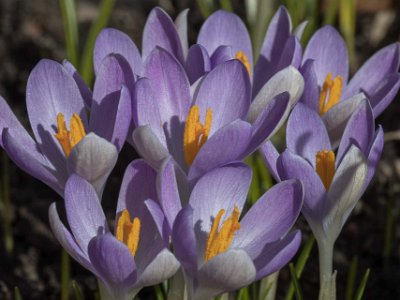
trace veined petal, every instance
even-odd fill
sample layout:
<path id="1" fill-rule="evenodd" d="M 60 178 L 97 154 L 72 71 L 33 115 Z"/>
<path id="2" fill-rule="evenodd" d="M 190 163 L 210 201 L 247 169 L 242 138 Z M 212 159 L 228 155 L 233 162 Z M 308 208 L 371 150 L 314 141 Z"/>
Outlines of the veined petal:
<path id="1" fill-rule="evenodd" d="M 368 98 L 370 101 L 373 111 L 375 119 L 383 112 L 396 96 L 398 91 L 400 87 L 400 73 L 392 73 L 383 79 L 378 85 L 375 90 L 372 94 L 367 94 Z"/>
<path id="2" fill-rule="evenodd" d="M 116 147 L 106 140 L 98 136 L 93 133 L 89 133 L 73 148 L 67 160 L 68 172 L 77 174 L 92 184 L 100 199 L 101 197 L 105 183 L 108 177 L 115 165 L 117 160 L 118 154 Z"/>
<path id="3" fill-rule="evenodd" d="M 218 65 L 224 62 L 235 58 L 235 54 L 231 46 L 223 45 L 221 45 L 213 52 L 210 58 L 211 60 L 211 66 L 212 70 L 214 68 Z"/>
<path id="4" fill-rule="evenodd" d="M 344 41 L 336 29 L 329 25 L 326 25 L 314 33 L 314 34 L 308 43 L 303 56 L 303 62 L 309 59 L 313 59 L 315 71 L 317 77 L 318 85 L 321 87 L 328 73 L 331 73 L 333 78 L 340 75 L 342 78 L 344 84 L 346 84 L 348 80 L 349 66 L 347 49 Z"/>
<path id="5" fill-rule="evenodd" d="M 314 68 L 314 60 L 307 60 L 301 67 L 299 70 L 304 78 L 305 85 L 304 86 L 304 92 L 300 98 L 299 102 L 303 103 L 315 111 L 319 113 L 319 102 L 320 90 L 318 86 L 318 80 Z"/>
<path id="6" fill-rule="evenodd" d="M 208 52 L 202 45 L 196 44 L 190 47 L 187 58 L 186 65 L 186 69 L 190 82 L 193 83 L 211 70 L 211 61 Z"/>
<path id="7" fill-rule="evenodd" d="M 188 179 L 191 181 L 195 181 L 198 177 L 215 168 L 231 162 L 241 160 L 243 157 L 249 145 L 251 137 L 251 126 L 246 122 L 240 120 L 236 120 L 222 128 L 207 140 L 207 141 L 202 147 L 196 156 L 189 170 Z"/>
<path id="8" fill-rule="evenodd" d="M 244 249 L 253 260 L 262 252 L 265 244 L 279 240 L 286 235 L 296 220 L 300 212 L 303 202 L 303 191 L 301 182 L 295 179 L 282 182 L 276 185 L 269 190 L 253 205 L 240 222 L 240 228 L 236 235 L 231 247 Z"/>
<path id="9" fill-rule="evenodd" d="M 246 56 L 250 65 L 250 71 L 253 67 L 252 48 L 249 34 L 243 21 L 235 14 L 222 10 L 218 10 L 208 17 L 201 28 L 198 37 L 197 43 L 203 45 L 211 55 L 221 45 L 231 46 L 234 54 L 241 50 Z"/>
<path id="10" fill-rule="evenodd" d="M 165 11 L 158 7 L 155 7 L 150 13 L 148 17 L 143 31 L 142 50 L 142 56 L 144 61 L 156 47 L 160 47 L 164 49 L 174 56 L 182 63 L 184 62 L 183 50 L 182 47 L 181 40 L 174 23 L 170 17 Z"/>
<path id="11" fill-rule="evenodd" d="M 176 18 L 174 23 L 179 37 L 181 42 L 183 57 L 186 58 L 188 54 L 188 47 L 189 49 L 188 42 L 188 38 L 187 21 L 188 17 L 189 9 L 183 9 Z"/>
<path id="12" fill-rule="evenodd" d="M 209 137 L 224 126 L 238 119 L 244 119 L 248 111 L 250 105 L 251 89 L 248 73 L 242 63 L 237 60 L 231 60 L 219 65 L 209 73 L 208 73 L 200 84 L 198 91 L 194 98 L 194 104 L 200 107 L 200 116 L 205 116 L 207 109 L 211 109 L 212 113 L 212 122 Z"/>
<path id="13" fill-rule="evenodd" d="M 247 115 L 247 119 L 251 124 L 255 121 L 260 113 L 267 104 L 275 97 L 280 94 L 284 92 L 288 92 L 290 96 L 290 106 L 292 107 L 297 101 L 300 97 L 303 91 L 304 87 L 304 81 L 301 75 L 298 70 L 291 66 L 290 66 L 275 74 L 262 88 L 255 98 L 251 104 L 249 111 Z"/>
<path id="14" fill-rule="evenodd" d="M 364 184 L 363 190 L 362 194 L 363 193 L 372 179 L 374 175 L 380 159 L 384 145 L 384 134 L 381 126 L 380 125 L 377 131 L 376 131 L 371 144 L 367 158 L 368 164 L 368 170 Z"/>
<path id="15" fill-rule="evenodd" d="M 95 44 L 93 57 L 94 59 L 94 65 L 95 73 L 97 74 L 101 66 L 103 59 L 110 54 L 118 54 L 124 57 L 129 64 L 131 69 L 134 74 L 142 75 L 143 69 L 142 63 L 142 59 L 138 49 L 130 37 L 121 31 L 114 29 L 110 28 L 106 28 L 101 31 L 97 37 Z"/>
<path id="16" fill-rule="evenodd" d="M 132 298 L 128 296 L 129 292 L 133 287 L 137 279 L 137 273 L 134 259 L 126 245 L 116 239 L 113 235 L 109 233 L 107 234 L 101 234 L 95 237 L 90 241 L 88 249 L 89 257 L 92 264 L 96 270 L 102 277 L 107 288 L 111 295 L 116 299 L 127 300 Z"/>
<path id="17" fill-rule="evenodd" d="M 330 188 L 327 195 L 327 199 L 326 212 L 323 214 L 326 216 L 323 221 L 323 227 L 327 236 L 333 240 L 335 240 L 339 234 L 345 222 L 359 199 L 360 199 L 368 169 L 367 161 L 362 153 L 354 144 L 348 151 L 336 171 Z"/>
<path id="18" fill-rule="evenodd" d="M 62 64 L 66 70 L 74 79 L 80 91 L 81 95 L 84 100 L 85 104 L 88 109 L 90 109 L 92 100 L 92 92 L 86 84 L 74 66 L 67 60 L 63 60 Z"/>
<path id="19" fill-rule="evenodd" d="M 199 300 L 202 299 L 210 299 L 225 291 L 232 291 L 248 285 L 254 281 L 256 276 L 256 270 L 252 260 L 250 258 L 244 250 L 229 250 L 226 252 L 218 255 L 206 263 L 199 269 L 198 280 L 199 285 L 194 294 L 193 299 Z"/>
<path id="20" fill-rule="evenodd" d="M 88 245 L 91 239 L 100 234 L 108 232 L 108 228 L 105 216 L 96 192 L 92 186 L 85 180 L 77 175 L 73 174 L 68 179 L 65 189 L 65 205 L 68 223 L 70 228 L 77 243 L 86 255 L 88 252 Z"/>
<path id="21" fill-rule="evenodd" d="M 348 120 L 353 112 L 362 101 L 362 100 L 366 98 L 364 94 L 361 93 L 356 95 L 349 99 L 342 101 L 335 105 L 325 113 L 322 117 L 322 119 L 328 132 L 331 142 L 332 146 L 335 150 L 339 144 L 340 140 L 342 136 Z"/>
<path id="22" fill-rule="evenodd" d="M 352 78 L 343 93 L 343 100 L 352 96 L 358 93 L 362 92 L 371 95 L 379 84 L 384 80 L 386 76 L 393 73 L 397 73 L 400 63 L 400 43 L 395 43 L 381 49 L 370 58 L 367 61 L 357 72 Z"/>
<path id="23" fill-rule="evenodd" d="M 279 155 L 279 153 L 271 141 L 267 140 L 264 144 L 259 150 L 261 151 L 259 151 L 267 167 L 271 174 L 277 182 L 280 182 L 281 180 L 278 173 L 277 168 L 277 162 Z"/>
<path id="24" fill-rule="evenodd" d="M 316 152 L 324 150 L 331 150 L 330 140 L 324 124 L 317 112 L 311 109 L 302 103 L 298 103 L 293 110 L 288 120 L 286 132 L 286 140 L 287 148 L 289 149 L 298 155 L 304 158 L 314 167 L 315 167 Z"/>

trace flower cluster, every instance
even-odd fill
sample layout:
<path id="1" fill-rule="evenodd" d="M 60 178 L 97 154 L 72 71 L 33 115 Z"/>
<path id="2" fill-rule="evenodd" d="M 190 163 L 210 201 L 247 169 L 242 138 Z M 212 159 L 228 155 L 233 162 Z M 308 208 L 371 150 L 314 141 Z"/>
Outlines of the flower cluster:
<path id="1" fill-rule="evenodd" d="M 304 215 L 318 242 L 321 260 L 321 285 L 328 286 L 333 277 L 332 260 L 333 246 L 346 220 L 373 177 L 383 148 L 383 130 L 375 127 L 375 119 L 392 101 L 400 86 L 399 66 L 400 62 L 399 44 L 390 45 L 378 52 L 348 81 L 349 72 L 347 50 L 339 33 L 328 25 L 314 33 L 303 53 L 300 41 L 306 22 L 293 30 L 288 12 L 281 6 L 271 21 L 259 56 L 255 63 L 249 34 L 242 20 L 232 12 L 216 11 L 203 23 L 196 44 L 188 46 L 186 9 L 174 21 L 160 8 L 152 9 L 144 28 L 141 52 L 126 34 L 114 29 L 104 29 L 97 38 L 93 56 L 96 77 L 92 91 L 69 62 L 40 61 L 29 76 L 26 100 L 29 119 L 35 140 L 21 125 L 4 99 L 0 97 L 0 145 L 20 168 L 47 184 L 64 198 L 64 202 L 51 205 L 49 212 L 50 224 L 55 236 L 70 255 L 99 279 L 104 299 L 132 299 L 143 287 L 158 284 L 172 277 L 183 278 L 185 288 L 178 284 L 177 293 L 187 290 L 188 299 L 210 299 L 224 292 L 236 290 L 279 270 L 291 260 L 301 245 L 301 232 L 291 229 L 300 213 Z M 113 226 L 107 221 L 101 206 L 103 189 L 126 140 L 133 145 L 143 159 L 133 161 L 127 168 L 121 185 Z M 249 209 L 245 205 L 253 171 L 242 161 L 259 149 L 267 166 L 278 183 L 268 191 Z M 269 140 L 286 121 L 286 148 L 281 154 Z M 59 217 L 65 209 L 66 219 Z"/>

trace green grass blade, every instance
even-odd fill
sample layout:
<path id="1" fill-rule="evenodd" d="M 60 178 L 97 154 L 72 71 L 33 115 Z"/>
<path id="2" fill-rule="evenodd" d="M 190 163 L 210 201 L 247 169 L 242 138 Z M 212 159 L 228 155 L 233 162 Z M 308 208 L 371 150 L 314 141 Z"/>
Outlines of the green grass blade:
<path id="1" fill-rule="evenodd" d="M 60 6 L 63 23 L 64 29 L 64 33 L 66 45 L 67 50 L 68 58 L 73 65 L 77 66 L 78 62 L 78 28 L 76 14 L 75 0 L 60 0 Z"/>
<path id="2" fill-rule="evenodd" d="M 368 268 L 364 275 L 358 288 L 354 300 L 361 300 L 364 293 L 365 289 L 368 279 L 370 271 L 370 269 Z"/>
<path id="3" fill-rule="evenodd" d="M 154 286 L 155 293 L 156 295 L 156 299 L 159 300 L 164 300 L 165 298 L 165 293 L 164 295 L 162 287 L 159 283 L 158 285 Z"/>
<path id="4" fill-rule="evenodd" d="M 223 9 L 228 11 L 233 12 L 233 8 L 231 2 L 231 0 L 220 0 L 221 9 L 222 7 Z"/>
<path id="5" fill-rule="evenodd" d="M 91 27 L 86 41 L 80 66 L 82 77 L 87 84 L 91 85 L 93 78 L 94 73 L 93 68 L 93 52 L 94 46 L 97 36 L 102 29 L 106 26 L 109 20 L 112 11 L 115 4 L 115 0 L 102 0 L 99 11 L 98 17 L 94 22 Z"/>
<path id="6" fill-rule="evenodd" d="M 337 16 L 339 7 L 339 4 L 340 0 L 332 0 L 327 2 L 327 7 L 325 11 L 324 18 L 324 24 L 328 24 L 333 25 Z"/>
<path id="7" fill-rule="evenodd" d="M 78 284 L 74 279 L 72 282 L 72 288 L 74 292 L 75 300 L 85 300 L 84 296 L 81 290 L 81 289 Z"/>
<path id="8" fill-rule="evenodd" d="M 70 258 L 67 252 L 63 249 L 62 248 L 61 255 L 61 300 L 67 300 L 69 299 L 70 285 L 70 272 L 71 274 L 70 267 Z"/>
<path id="9" fill-rule="evenodd" d="M 204 19 L 208 17 L 212 13 L 214 9 L 213 6 L 213 2 L 208 0 L 198 0 L 196 1 L 200 11 Z"/>
<path id="10" fill-rule="evenodd" d="M 358 257 L 356 256 L 354 256 L 352 260 L 350 265 L 348 274 L 347 279 L 345 295 L 346 300 L 351 300 L 353 299 L 354 291 L 356 276 L 358 265 Z"/>
<path id="11" fill-rule="evenodd" d="M 11 209 L 10 194 L 9 161 L 6 153 L 2 150 L 2 161 L 1 190 L 2 210 L 2 214 L 1 219 L 3 224 L 4 244 L 7 253 L 10 254 L 13 252 L 14 244 L 13 234 L 12 219 L 12 213 Z"/>
<path id="12" fill-rule="evenodd" d="M 340 6 L 339 23 L 340 29 L 344 37 L 349 53 L 349 57 L 351 69 L 354 68 L 355 56 L 355 38 L 356 16 L 356 0 L 340 0 Z"/>
<path id="13" fill-rule="evenodd" d="M 22 296 L 18 287 L 15 287 L 14 290 L 14 300 L 23 300 Z"/>
<path id="14" fill-rule="evenodd" d="M 245 287 L 241 289 L 240 288 L 239 292 L 237 296 L 237 300 L 250 300 L 249 288 L 247 287 Z"/>
<path id="15" fill-rule="evenodd" d="M 303 300 L 303 296 L 302 293 L 297 277 L 294 265 L 292 264 L 294 263 L 290 263 L 289 265 L 291 277 L 294 284 L 296 299 L 299 300 Z"/>
<path id="16" fill-rule="evenodd" d="M 295 272 L 297 279 L 299 279 L 309 258 L 312 249 L 315 242 L 315 238 L 312 234 L 307 240 L 296 262 L 295 268 Z M 293 281 L 293 279 L 289 287 L 288 291 L 286 295 L 285 300 L 292 300 L 295 292 L 295 285 Z"/>

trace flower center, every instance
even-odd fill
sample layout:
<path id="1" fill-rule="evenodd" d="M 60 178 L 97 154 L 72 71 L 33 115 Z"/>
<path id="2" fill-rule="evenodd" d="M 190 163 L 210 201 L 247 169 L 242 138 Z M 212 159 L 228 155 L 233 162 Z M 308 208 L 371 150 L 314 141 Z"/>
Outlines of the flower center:
<path id="1" fill-rule="evenodd" d="M 335 155 L 333 151 L 323 150 L 316 153 L 316 170 L 321 180 L 324 185 L 326 190 L 328 191 L 332 182 L 335 172 Z"/>
<path id="2" fill-rule="evenodd" d="M 55 136 L 59 142 L 66 156 L 68 157 L 73 147 L 82 140 L 82 139 L 86 134 L 82 121 L 78 114 L 74 113 L 70 120 L 70 130 L 68 131 L 66 125 L 63 113 L 57 113 L 57 132 Z"/>
<path id="3" fill-rule="evenodd" d="M 251 67 L 248 58 L 244 53 L 243 51 L 238 51 L 235 56 L 235 58 L 241 61 L 246 68 L 248 72 L 249 76 L 251 76 Z"/>
<path id="4" fill-rule="evenodd" d="M 193 161 L 200 149 L 204 144 L 207 141 L 211 127 L 212 119 L 212 113 L 211 109 L 207 109 L 206 114 L 204 126 L 201 122 L 200 124 L 199 108 L 197 105 L 193 105 L 190 110 L 186 122 L 184 130 L 184 139 L 183 143 L 185 160 L 188 165 L 191 165 Z"/>
<path id="5" fill-rule="evenodd" d="M 134 218 L 131 223 L 131 217 L 127 209 L 124 209 L 118 221 L 117 225 L 116 236 L 118 240 L 122 242 L 126 245 L 134 257 L 137 250 L 140 237 L 140 231 L 141 223 L 138 217 Z"/>
<path id="6" fill-rule="evenodd" d="M 221 219 L 226 210 L 222 209 L 220 210 L 214 220 L 207 240 L 206 246 L 205 257 L 205 262 L 211 259 L 217 255 L 224 252 L 228 249 L 232 242 L 236 231 L 240 229 L 239 216 L 239 209 L 235 206 L 233 211 L 230 217 L 226 219 L 219 230 L 218 229 Z"/>
<path id="7" fill-rule="evenodd" d="M 339 102 L 341 96 L 342 90 L 342 77 L 339 75 L 332 79 L 332 74 L 328 73 L 322 87 L 319 100 L 319 113 L 321 116 L 326 113 L 329 109 L 337 103 Z"/>

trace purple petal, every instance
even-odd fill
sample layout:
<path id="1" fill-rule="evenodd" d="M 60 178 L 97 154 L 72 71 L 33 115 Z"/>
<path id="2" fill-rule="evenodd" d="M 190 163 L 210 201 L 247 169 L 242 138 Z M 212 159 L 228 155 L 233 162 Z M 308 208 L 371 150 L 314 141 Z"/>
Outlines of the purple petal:
<path id="1" fill-rule="evenodd" d="M 252 135 L 250 144 L 246 152 L 246 156 L 251 153 L 258 149 L 263 143 L 277 132 L 286 120 L 290 110 L 289 94 L 286 92 L 277 96 L 267 104 L 265 108 L 260 114 L 252 125 Z"/>
<path id="2" fill-rule="evenodd" d="M 146 125 L 147 126 L 141 126 L 136 128 L 133 133 L 133 139 L 136 151 L 154 168 L 157 169 L 161 166 L 162 161 L 170 155 L 167 150 L 163 145 L 158 138 L 153 132 L 150 126 Z"/>
<path id="3" fill-rule="evenodd" d="M 301 244 L 301 234 L 299 230 L 298 230 L 288 235 L 288 236 L 283 239 L 270 244 L 265 245 L 265 247 L 261 253 L 254 261 L 257 270 L 256 281 L 279 270 L 284 266 L 291 260 L 298 250 Z"/>
<path id="4" fill-rule="evenodd" d="M 155 285 L 161 283 L 166 280 L 173 276 L 179 268 L 180 264 L 172 253 L 168 249 L 163 249 L 143 271 L 139 276 L 138 281 L 135 287 L 136 288 L 143 286 L 150 286 Z"/>
<path id="5" fill-rule="evenodd" d="M 226 61 L 231 60 L 235 58 L 235 52 L 234 54 L 231 46 L 221 45 L 212 53 L 211 58 L 211 67 L 212 69 L 216 67 L 218 65 Z"/>
<path id="6" fill-rule="evenodd" d="M 189 80 L 193 83 L 211 70 L 211 63 L 209 55 L 206 49 L 202 46 L 198 44 L 194 44 L 196 45 L 191 46 L 188 53 L 186 64 L 186 68 Z"/>
<path id="7" fill-rule="evenodd" d="M 86 107 L 90 109 L 92 100 L 92 92 L 86 84 L 76 69 L 68 60 L 63 60 L 63 65 L 66 70 L 74 79 L 80 91 L 81 95 L 84 100 Z"/>
<path id="8" fill-rule="evenodd" d="M 395 43 L 388 46 L 375 53 L 357 72 L 351 79 L 344 92 L 342 98 L 345 99 L 361 92 L 368 94 L 372 94 L 376 88 L 389 74 L 396 73 L 398 72 L 400 62 L 399 43 Z"/>
<path id="9" fill-rule="evenodd" d="M 174 253 L 177 258 L 180 262 L 183 268 L 186 272 L 192 276 L 196 273 L 197 269 L 197 264 L 196 243 L 194 230 L 193 217 L 193 209 L 189 206 L 187 206 L 181 210 L 176 217 L 173 227 L 172 236 L 172 240 L 174 249 Z"/>
<path id="10" fill-rule="evenodd" d="M 172 20 L 166 12 L 160 8 L 156 6 L 150 13 L 148 17 L 143 31 L 142 50 L 142 56 L 144 61 L 150 55 L 154 48 L 159 47 L 163 48 L 178 59 L 182 63 L 184 62 L 183 51 L 180 37 L 174 24 Z"/>
<path id="11" fill-rule="evenodd" d="M 66 70 L 63 66 L 54 61 L 48 60 L 41 60 L 32 71 L 28 79 L 26 100 L 28 113 L 32 129 L 43 154 L 47 157 L 59 172 L 65 173 L 65 156 L 59 143 L 55 137 L 57 122 L 57 114 L 61 113 L 64 115 L 67 127 L 69 128 L 70 119 L 74 113 L 77 113 L 81 118 L 85 128 L 88 129 L 86 114 L 84 107 L 84 102 L 77 85 L 74 79 Z"/>
<path id="12" fill-rule="evenodd" d="M 277 182 L 280 182 L 281 180 L 277 171 L 277 162 L 279 155 L 278 151 L 272 143 L 272 142 L 268 140 L 260 149 L 260 153 L 267 167 L 271 174 Z"/>
<path id="13" fill-rule="evenodd" d="M 373 109 L 375 119 L 383 112 L 396 96 L 398 91 L 400 87 L 400 74 L 396 73 L 392 73 L 394 74 L 389 75 L 380 82 L 373 94 L 367 94 L 369 100 Z"/>
<path id="14" fill-rule="evenodd" d="M 290 152 L 290 150 L 285 150 L 279 158 L 277 164 L 277 169 L 281 180 L 294 179 L 300 179 L 303 185 L 304 197 L 304 204 L 302 210 L 308 221 L 309 220 L 321 220 L 321 213 L 324 211 L 326 198 L 326 191 L 319 176 L 310 164 L 302 158 Z"/>
<path id="15" fill-rule="evenodd" d="M 125 209 L 129 211 L 132 219 L 135 217 L 142 219 L 144 215 L 149 213 L 148 212 L 144 202 L 149 199 L 157 202 L 156 187 L 156 172 L 143 160 L 139 159 L 130 163 L 125 171 L 119 194 L 117 208 L 117 215 Z"/>
<path id="16" fill-rule="evenodd" d="M 318 86 L 317 77 L 314 68 L 314 60 L 307 60 L 304 64 L 299 70 L 304 78 L 304 91 L 302 96 L 299 101 L 299 102 L 303 103 L 315 111 L 319 113 L 319 101 L 320 91 Z"/>
<path id="17" fill-rule="evenodd" d="M 118 54 L 124 57 L 128 63 L 133 73 L 141 75 L 143 71 L 142 60 L 140 53 L 136 46 L 129 36 L 122 32 L 118 30 L 110 28 L 106 28 L 101 31 L 98 36 L 95 43 L 94 52 L 94 66 L 95 72 L 97 75 L 102 64 L 103 59 L 110 54 Z"/>
<path id="18" fill-rule="evenodd" d="M 302 22 L 293 30 L 293 34 L 300 40 L 302 40 L 303 35 L 304 31 L 307 26 L 309 21 L 307 20 Z"/>
<path id="19" fill-rule="evenodd" d="M 348 121 L 339 146 L 338 152 L 336 156 L 336 165 L 339 165 L 342 160 L 344 156 L 352 145 L 357 146 L 363 153 L 366 157 L 368 155 L 368 151 L 374 134 L 375 126 L 374 119 L 371 107 L 366 99 L 361 102 L 357 108 L 353 113 Z"/>
<path id="20" fill-rule="evenodd" d="M 195 97 L 194 103 L 200 107 L 200 116 L 205 116 L 207 108 L 212 110 L 212 122 L 210 136 L 220 128 L 238 119 L 244 119 L 248 111 L 250 105 L 251 89 L 248 73 L 242 63 L 237 60 L 231 60 L 219 65 L 208 74 L 201 83 L 197 94 Z"/>
<path id="21" fill-rule="evenodd" d="M 234 248 L 241 248 L 245 250 L 251 258 L 255 259 L 262 251 L 265 244 L 279 240 L 286 235 L 295 222 L 300 212 L 303 201 L 303 193 L 301 181 L 296 180 L 288 180 L 276 185 L 269 190 L 253 205 L 240 222 L 240 229 L 236 234 L 235 238 L 231 247 Z"/>
<path id="22" fill-rule="evenodd" d="M 176 216 L 181 209 L 182 208 L 177 182 L 174 163 L 172 159 L 168 159 L 163 162 L 157 176 L 157 190 L 160 204 L 167 220 L 171 229 Z"/>
<path id="23" fill-rule="evenodd" d="M 158 235 L 161 236 L 164 241 L 165 245 L 165 247 L 168 247 L 170 242 L 169 240 L 171 233 L 171 228 L 168 223 L 164 214 L 164 213 L 158 203 L 153 200 L 148 199 L 150 200 L 145 200 L 145 205 L 153 220 L 158 232 Z"/>
<path id="24" fill-rule="evenodd" d="M 298 103 L 292 112 L 288 120 L 286 132 L 286 140 L 287 148 L 289 149 L 298 155 L 306 159 L 311 165 L 315 167 L 315 161 L 317 152 L 323 150 L 331 150 L 330 140 L 323 122 L 318 113 L 301 103 Z"/>
<path id="25" fill-rule="evenodd" d="M 225 291 L 232 291 L 248 285 L 254 281 L 256 276 L 256 270 L 252 261 L 244 250 L 229 250 L 226 252 L 218 255 L 203 265 L 199 270 L 199 277 L 198 275 L 199 286 L 197 290 L 195 290 L 195 299 L 209 299 Z"/>
<path id="26" fill-rule="evenodd" d="M 226 211 L 222 218 L 221 222 L 230 217 L 235 206 L 242 212 L 251 180 L 251 169 L 243 163 L 232 163 L 232 164 L 221 167 L 207 173 L 198 180 L 192 191 L 189 202 L 193 209 L 193 221 L 196 226 L 196 230 L 197 242 L 199 245 L 207 238 L 203 235 L 209 233 L 211 228 L 213 219 L 222 208 Z M 203 241 L 199 240 L 198 234 L 201 234 Z"/>
<path id="27" fill-rule="evenodd" d="M 93 133 L 89 133 L 73 148 L 67 160 L 67 166 L 69 173 L 75 173 L 91 183 L 100 198 L 102 194 L 106 180 L 117 162 L 118 154 L 117 150 L 113 144 Z"/>
<path id="28" fill-rule="evenodd" d="M 303 62 L 309 59 L 314 59 L 314 66 L 317 78 L 318 85 L 322 86 L 328 73 L 332 74 L 333 78 L 339 75 L 342 76 L 344 85 L 347 83 L 349 70 L 348 55 L 347 49 L 344 40 L 336 30 L 331 26 L 327 25 L 316 31 L 308 43 L 303 56 Z"/>
<path id="29" fill-rule="evenodd" d="M 218 10 L 207 18 L 200 30 L 197 43 L 202 45 L 207 49 L 208 53 L 213 53 L 220 45 L 232 46 L 232 51 L 235 55 L 238 51 L 242 51 L 247 56 L 252 70 L 253 66 L 252 49 L 249 35 L 245 25 L 241 19 L 235 14 L 222 10 Z"/>
<path id="30" fill-rule="evenodd" d="M 379 162 L 383 150 L 384 142 L 384 134 L 381 126 L 380 125 L 378 129 L 375 133 L 374 137 L 370 146 L 369 152 L 367 158 L 368 166 L 368 170 L 364 184 L 363 190 L 362 194 L 363 193 L 372 179 L 374 175 Z"/>
<path id="31" fill-rule="evenodd" d="M 338 146 L 348 120 L 353 112 L 366 96 L 363 94 L 359 94 L 345 101 L 341 101 L 326 112 L 322 117 L 322 119 L 328 132 L 333 148 L 337 148 Z"/>
<path id="32" fill-rule="evenodd" d="M 86 253 L 82 251 L 72 235 L 67 229 L 62 222 L 57 211 L 56 204 L 54 201 L 49 208 L 49 223 L 53 233 L 63 248 L 78 262 L 84 267 L 94 273 L 97 273 L 92 266 Z"/>
<path id="33" fill-rule="evenodd" d="M 127 295 L 129 291 L 134 285 L 137 278 L 137 274 L 134 259 L 126 245 L 123 244 L 110 234 L 102 234 L 95 237 L 90 241 L 88 251 L 91 263 L 100 275 L 102 276 L 109 291 L 115 298 L 113 299 L 129 299 Z"/>
<path id="34" fill-rule="evenodd" d="M 189 9 L 184 9 L 184 10 L 180 12 L 178 16 L 176 18 L 174 23 L 179 37 L 181 42 L 182 47 L 183 57 L 186 58 L 188 53 L 188 47 L 189 49 L 188 42 L 188 36 L 187 21 L 188 17 Z"/>
<path id="35" fill-rule="evenodd" d="M 249 123 L 239 120 L 225 126 L 208 139 L 206 143 L 202 147 L 195 158 L 189 170 L 188 178 L 192 181 L 209 171 L 219 166 L 221 166 L 231 162 L 239 160 L 243 157 L 251 139 L 251 127 Z"/>
<path id="36" fill-rule="evenodd" d="M 45 183 L 61 195 L 63 194 L 64 185 L 67 179 L 67 173 L 62 172 L 62 170 L 55 170 L 47 161 L 37 149 L 36 143 L 31 139 L 27 139 L 28 135 L 26 132 L 26 138 L 21 134 L 17 134 L 21 132 L 16 132 L 14 136 L 9 129 L 4 129 L 2 135 L 2 141 L 3 147 L 10 159 L 20 168 L 32 176 Z"/>
<path id="37" fill-rule="evenodd" d="M 77 243 L 85 254 L 87 253 L 90 240 L 99 234 L 102 234 L 108 232 L 108 228 L 105 216 L 96 192 L 92 186 L 86 181 L 73 173 L 69 178 L 66 184 L 65 191 L 65 205 L 68 223 Z"/>

